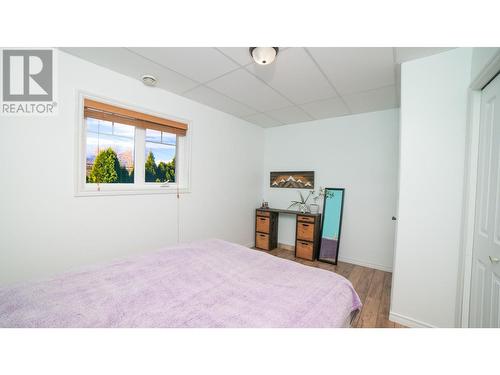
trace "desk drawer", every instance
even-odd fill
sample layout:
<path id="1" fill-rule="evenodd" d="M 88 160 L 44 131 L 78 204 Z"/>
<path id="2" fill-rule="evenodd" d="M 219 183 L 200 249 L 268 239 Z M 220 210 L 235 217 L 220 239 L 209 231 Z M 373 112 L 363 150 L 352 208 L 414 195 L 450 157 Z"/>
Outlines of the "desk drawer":
<path id="1" fill-rule="evenodd" d="M 270 212 L 269 211 L 265 211 L 257 210 L 257 215 L 262 216 L 270 217 L 268 216 L 270 216 Z"/>
<path id="2" fill-rule="evenodd" d="M 296 257 L 310 260 L 314 260 L 314 250 L 313 243 L 304 241 L 297 240 L 296 245 Z"/>
<path id="3" fill-rule="evenodd" d="M 310 216 L 298 215 L 297 218 L 298 221 L 302 222 L 306 222 L 313 223 L 315 222 L 315 218 Z"/>
<path id="4" fill-rule="evenodd" d="M 300 240 L 313 241 L 314 239 L 314 231 L 315 225 L 309 223 L 297 222 L 297 239 Z"/>
<path id="5" fill-rule="evenodd" d="M 256 216 L 256 231 L 259 232 L 266 233 L 270 233 L 270 217 Z"/>
<path id="6" fill-rule="evenodd" d="M 260 233 L 256 233 L 256 248 L 257 248 L 265 250 L 269 250 L 269 235 L 267 234 Z"/>

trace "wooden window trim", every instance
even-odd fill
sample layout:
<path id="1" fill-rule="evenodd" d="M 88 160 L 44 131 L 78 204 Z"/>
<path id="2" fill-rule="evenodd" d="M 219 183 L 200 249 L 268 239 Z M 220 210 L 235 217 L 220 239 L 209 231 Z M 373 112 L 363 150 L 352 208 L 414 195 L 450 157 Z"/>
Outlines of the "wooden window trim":
<path id="1" fill-rule="evenodd" d="M 188 129 L 188 125 L 184 123 L 155 116 L 119 107 L 85 98 L 84 101 L 84 118 L 88 117 L 108 121 L 120 123 L 124 124 L 176 134 L 180 136 L 185 136 Z"/>

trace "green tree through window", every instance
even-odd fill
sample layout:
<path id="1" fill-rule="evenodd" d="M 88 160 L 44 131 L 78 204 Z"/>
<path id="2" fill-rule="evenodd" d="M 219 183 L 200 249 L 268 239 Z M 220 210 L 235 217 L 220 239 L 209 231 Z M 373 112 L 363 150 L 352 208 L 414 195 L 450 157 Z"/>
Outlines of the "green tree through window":
<path id="1" fill-rule="evenodd" d="M 108 148 L 99 152 L 87 178 L 87 182 L 92 183 L 129 183 L 133 182 L 134 176 L 133 168 L 130 174 L 125 167 L 121 166 L 116 153 L 112 148 Z"/>
<path id="2" fill-rule="evenodd" d="M 156 182 L 157 176 L 157 167 L 153 153 L 150 151 L 147 157 L 145 165 L 145 181 L 148 182 Z"/>
<path id="3" fill-rule="evenodd" d="M 175 156 L 173 160 L 167 163 L 163 162 L 163 161 L 156 165 L 155 157 L 152 151 L 150 151 L 146 159 L 145 166 L 145 182 L 175 182 Z"/>

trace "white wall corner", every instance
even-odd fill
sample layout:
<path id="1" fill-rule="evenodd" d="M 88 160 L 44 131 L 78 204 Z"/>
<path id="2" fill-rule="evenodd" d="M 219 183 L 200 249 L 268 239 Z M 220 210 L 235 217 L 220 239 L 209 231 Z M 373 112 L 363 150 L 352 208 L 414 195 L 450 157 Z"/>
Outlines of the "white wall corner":
<path id="1" fill-rule="evenodd" d="M 391 304 L 391 319 L 405 325 L 419 327 L 431 327 L 435 324 L 448 327 L 456 326 L 459 264 L 460 260 L 458 249 L 462 241 L 463 189 L 465 178 L 464 162 L 466 158 L 467 102 L 470 81 L 471 49 L 459 48 L 440 54 L 404 63 L 402 69 L 399 198 L 397 233 Z M 434 189 L 427 189 L 428 180 L 433 182 Z M 436 190 L 448 198 L 442 200 Z M 440 306 L 440 309 L 429 309 L 429 306 Z M 405 311 L 408 316 L 393 311 Z M 450 219 L 443 222 L 443 215 Z M 436 167 L 427 168 L 428 164 Z"/>

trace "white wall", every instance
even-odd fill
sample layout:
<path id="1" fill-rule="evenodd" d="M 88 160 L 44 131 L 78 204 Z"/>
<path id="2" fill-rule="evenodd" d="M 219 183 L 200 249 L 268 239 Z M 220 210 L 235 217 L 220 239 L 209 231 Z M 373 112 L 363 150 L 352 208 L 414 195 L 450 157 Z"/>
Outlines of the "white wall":
<path id="1" fill-rule="evenodd" d="M 177 204 L 175 195 L 139 195 L 96 197 L 74 197 L 74 149 L 76 90 L 82 90 L 118 101 L 191 120 L 193 132 L 191 193 L 182 195 L 180 202 L 181 241 L 210 237 L 217 237 L 244 244 L 253 243 L 254 209 L 261 199 L 264 130 L 231 116 L 159 89 L 146 88 L 142 83 L 59 51 L 58 55 L 59 113 L 56 117 L 0 118 L 0 164 L 2 175 L 0 193 L 0 285 L 51 275 L 74 267 L 162 247 L 177 242 Z"/>
<path id="2" fill-rule="evenodd" d="M 266 129 L 264 197 L 272 207 L 287 208 L 291 201 L 298 198 L 298 190 L 269 188 L 269 171 L 315 170 L 315 187 L 321 186 L 346 188 L 339 259 L 390 271 L 393 263 L 394 222 L 390 219 L 396 212 L 397 167 L 398 163 L 398 109 L 342 117 Z M 294 245 L 295 231 L 295 220 L 294 216 L 280 215 L 279 222 L 279 243 Z"/>
<path id="3" fill-rule="evenodd" d="M 447 327 L 455 326 L 457 282 L 459 265 L 466 131 L 468 87 L 471 75 L 471 49 L 462 48 L 402 64 L 401 82 L 399 205 L 391 304 L 391 319 L 407 325 Z"/>

